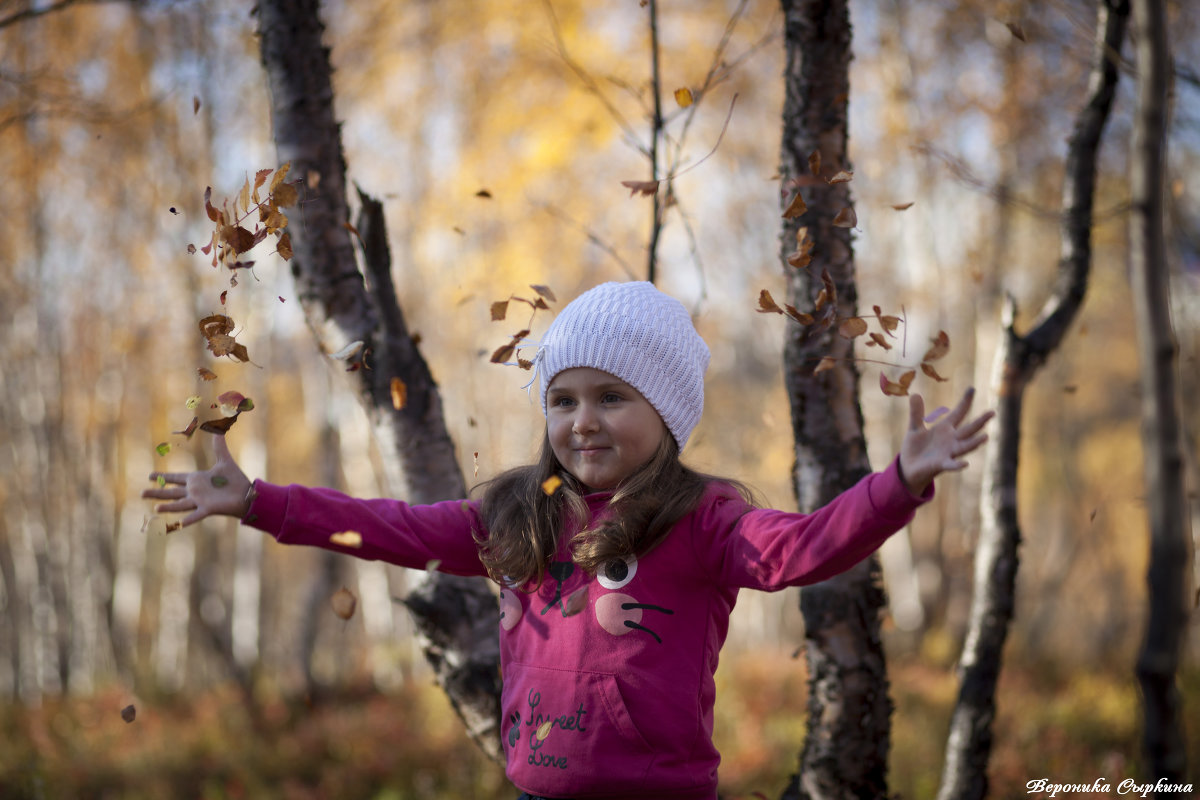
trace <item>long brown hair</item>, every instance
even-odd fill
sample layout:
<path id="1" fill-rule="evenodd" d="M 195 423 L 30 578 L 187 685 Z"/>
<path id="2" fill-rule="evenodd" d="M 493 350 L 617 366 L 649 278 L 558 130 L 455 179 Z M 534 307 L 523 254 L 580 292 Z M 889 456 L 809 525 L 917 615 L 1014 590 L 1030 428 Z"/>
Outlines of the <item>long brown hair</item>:
<path id="1" fill-rule="evenodd" d="M 518 587 L 531 580 L 540 585 L 566 526 L 581 528 L 568 542 L 572 561 L 591 575 L 612 559 L 644 555 L 664 540 L 674 524 L 696 508 L 711 481 L 729 482 L 748 501 L 753 502 L 753 493 L 739 482 L 700 473 L 682 464 L 674 437 L 667 433 L 652 457 L 617 487 L 607 504 L 614 512 L 585 527 L 590 512 L 584 497 L 585 488 L 556 458 L 546 433 L 537 463 L 509 470 L 477 488 L 483 491 L 480 510 L 487 532 L 478 540 L 481 560 L 494 580 Z M 563 482 L 551 495 L 542 488 L 554 476 Z"/>

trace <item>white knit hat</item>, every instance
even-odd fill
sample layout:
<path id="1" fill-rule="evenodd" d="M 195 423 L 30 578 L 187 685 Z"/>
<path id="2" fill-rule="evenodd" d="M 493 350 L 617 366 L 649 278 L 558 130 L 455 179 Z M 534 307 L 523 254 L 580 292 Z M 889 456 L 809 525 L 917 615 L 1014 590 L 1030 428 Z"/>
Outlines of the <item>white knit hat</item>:
<path id="1" fill-rule="evenodd" d="M 573 367 L 590 367 L 610 373 L 637 389 L 659 413 L 681 451 L 702 414 L 704 395 L 703 377 L 711 355 L 682 304 L 646 282 L 611 282 L 594 287 L 573 300 L 557 316 L 542 339 L 535 358 L 541 383 L 541 406 L 546 413 L 548 387 L 558 373 Z"/>

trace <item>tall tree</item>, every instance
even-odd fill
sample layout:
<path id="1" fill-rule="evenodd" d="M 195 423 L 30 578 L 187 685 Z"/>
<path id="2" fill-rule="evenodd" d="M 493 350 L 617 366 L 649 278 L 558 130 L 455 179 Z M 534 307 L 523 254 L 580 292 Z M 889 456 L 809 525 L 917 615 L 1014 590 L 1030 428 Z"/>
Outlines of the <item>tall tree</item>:
<path id="1" fill-rule="evenodd" d="M 1016 301 L 1010 296 L 1006 307 L 1004 331 L 994 360 L 993 387 L 997 409 L 994 438 L 985 455 L 981 532 L 975 562 L 975 586 L 968 634 L 959 663 L 961 687 L 953 713 L 939 799 L 986 797 L 988 788 L 987 765 L 991 752 L 996 686 L 1001 667 L 1003 648 L 1013 614 L 1020 531 L 1016 500 L 1021 419 L 1025 390 L 1036 372 L 1059 345 L 1083 302 L 1091 264 L 1091 232 L 1099 146 L 1118 82 L 1118 60 L 1129 12 L 1128 0 L 1106 0 L 1100 5 L 1087 102 L 1078 115 L 1068 149 L 1063 192 L 1064 213 L 1057 284 L 1030 331 L 1022 336 L 1015 331 Z"/>
<path id="2" fill-rule="evenodd" d="M 1169 59 L 1165 3 L 1161 0 L 1133 0 L 1133 15 L 1138 34 L 1136 53 L 1138 97 L 1131 164 L 1131 276 L 1141 366 L 1144 469 L 1150 536 L 1150 556 L 1148 572 L 1149 605 L 1146 634 L 1136 667 L 1144 705 L 1143 748 L 1149 777 L 1172 784 L 1182 783 L 1187 765 L 1182 728 L 1182 705 L 1175 678 L 1188 617 L 1185 595 L 1188 561 L 1188 520 L 1177 373 L 1178 349 L 1171 320 L 1169 274 L 1165 256 L 1163 203 Z"/>
<path id="3" fill-rule="evenodd" d="M 880 632 L 880 612 L 885 603 L 878 561 L 874 556 L 846 574 L 802 590 L 799 600 L 805 623 L 806 657 L 809 674 L 808 732 L 800 759 L 800 770 L 782 795 L 786 798 L 886 797 L 891 704 Z M 802 220 L 812 240 L 813 262 L 807 270 L 787 266 L 787 255 L 795 251 L 798 221 L 786 218 L 781 242 L 789 303 L 799 309 L 813 308 L 825 285 L 813 275 L 827 272 L 836 288 L 838 317 L 857 317 L 857 290 L 850 228 L 835 224 L 837 214 L 851 205 L 847 182 L 830 184 L 823 178 L 851 167 L 847 158 L 849 71 L 852 35 L 846 0 L 784 0 L 785 90 L 780 168 L 785 205 L 799 191 L 809 207 Z M 853 358 L 853 340 L 836 335 L 835 328 L 789 325 L 784 350 L 784 378 L 790 404 L 795 446 L 793 488 L 802 512 L 824 505 L 870 472 L 859 395 L 859 373 Z M 838 366 L 818 373 L 813 371 L 823 356 L 832 356 Z"/>
<path id="4" fill-rule="evenodd" d="M 291 163 L 291 173 L 306 189 L 301 198 L 303 209 L 290 230 L 294 254 L 291 264 L 296 292 L 317 342 L 324 352 L 336 352 L 351 342 L 362 342 L 369 368 L 357 370 L 359 395 L 377 437 L 391 490 L 404 500 L 420 504 L 465 496 L 466 489 L 445 424 L 439 391 L 406 326 L 389 277 L 384 232 L 376 226 L 363 236 L 368 245 L 367 262 L 372 265 L 370 292 L 358 265 L 347 224 L 349 219 L 344 160 L 339 127 L 334 114 L 329 52 L 323 43 L 318 0 L 269 0 L 258 5 L 262 60 L 270 86 L 273 129 L 279 161 Z M 498 606 L 485 582 L 431 573 L 419 595 L 406 603 L 416 617 L 431 665 L 473 738 L 492 756 L 500 759 L 499 727 Z M 394 379 L 406 386 L 407 403 L 395 404 L 391 396 Z M 367 209 L 377 224 L 383 216 L 378 209 Z"/>

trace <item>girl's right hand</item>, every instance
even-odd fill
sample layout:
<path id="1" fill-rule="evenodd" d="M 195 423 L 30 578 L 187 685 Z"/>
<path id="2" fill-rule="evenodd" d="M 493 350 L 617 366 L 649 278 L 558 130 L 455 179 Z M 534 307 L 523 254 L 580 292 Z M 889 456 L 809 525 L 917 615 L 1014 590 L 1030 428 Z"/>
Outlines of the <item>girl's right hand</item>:
<path id="1" fill-rule="evenodd" d="M 143 498 L 172 501 L 157 505 L 154 511 L 162 513 L 191 511 L 180 523 L 185 527 L 212 515 L 224 515 L 241 519 L 247 514 L 252 501 L 252 483 L 237 465 L 228 448 L 224 434 L 215 434 L 214 451 L 216 458 L 214 465 L 208 470 L 183 473 L 167 472 L 150 473 L 150 480 L 160 481 L 160 487 L 146 490 L 141 494 Z"/>

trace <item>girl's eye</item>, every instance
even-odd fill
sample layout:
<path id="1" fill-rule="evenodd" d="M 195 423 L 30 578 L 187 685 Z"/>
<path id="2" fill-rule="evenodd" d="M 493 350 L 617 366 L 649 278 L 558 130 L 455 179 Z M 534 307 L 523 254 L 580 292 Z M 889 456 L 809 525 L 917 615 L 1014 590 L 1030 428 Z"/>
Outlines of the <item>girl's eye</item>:
<path id="1" fill-rule="evenodd" d="M 597 573 L 597 580 L 605 588 L 611 590 L 621 589 L 630 583 L 636 574 L 638 561 L 635 556 L 625 556 L 627 557 L 613 559 L 602 566 Z"/>
<path id="2" fill-rule="evenodd" d="M 602 403 L 614 403 L 618 402 L 622 399 L 621 396 L 615 393 L 606 393 L 602 398 Z"/>

